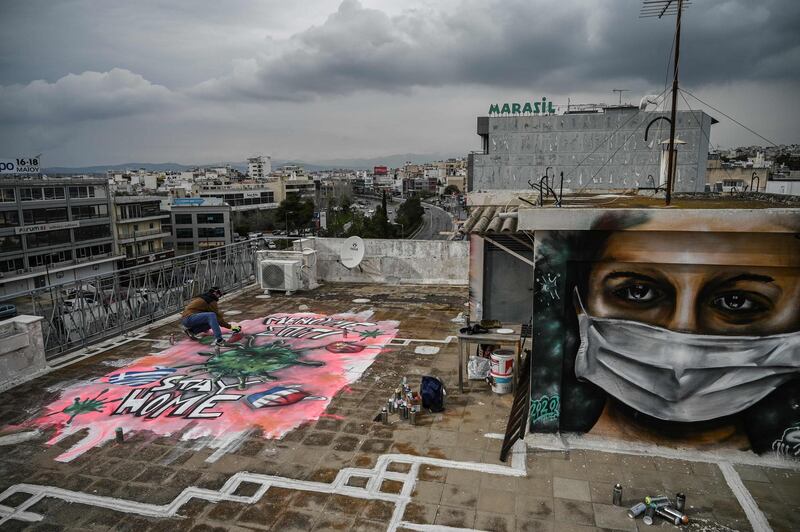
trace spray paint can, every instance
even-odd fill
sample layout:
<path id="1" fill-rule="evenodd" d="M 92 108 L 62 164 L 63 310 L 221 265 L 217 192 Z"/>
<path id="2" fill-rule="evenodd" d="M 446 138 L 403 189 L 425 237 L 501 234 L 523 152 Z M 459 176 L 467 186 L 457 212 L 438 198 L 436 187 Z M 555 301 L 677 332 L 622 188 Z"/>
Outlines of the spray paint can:
<path id="1" fill-rule="evenodd" d="M 656 508 L 664 507 L 665 506 L 669 506 L 671 503 L 668 497 L 664 496 L 660 496 L 652 497 L 648 496 L 643 500 L 647 505 L 652 506 Z"/>
<path id="2" fill-rule="evenodd" d="M 665 507 L 656 508 L 656 514 L 675 525 L 678 526 L 682 524 L 688 524 L 688 517 L 684 514 L 673 508 L 669 506 L 663 506 Z"/>
<path id="3" fill-rule="evenodd" d="M 417 419 L 417 414 L 416 407 L 412 407 L 411 412 L 410 410 L 409 416 L 410 424 L 412 425 L 416 425 Z"/>
<path id="4" fill-rule="evenodd" d="M 685 511 L 685 494 L 681 492 L 680 492 L 676 494 L 676 503 L 675 507 L 678 511 L 683 512 Z"/>
<path id="5" fill-rule="evenodd" d="M 401 402 L 399 408 L 399 412 L 401 420 L 402 419 L 407 419 L 408 415 L 407 408 L 404 402 Z"/>
<path id="6" fill-rule="evenodd" d="M 613 489 L 613 494 L 612 501 L 613 505 L 618 506 L 622 506 L 622 487 L 618 482 Z"/>
<path id="7" fill-rule="evenodd" d="M 387 408 L 389 413 L 395 413 L 395 404 L 393 399 L 391 397 L 387 402 Z"/>
<path id="8" fill-rule="evenodd" d="M 124 442 L 123 428 L 119 427 L 115 429 L 115 439 L 116 443 L 120 444 Z"/>
<path id="9" fill-rule="evenodd" d="M 402 397 L 400 388 L 399 387 L 395 389 L 395 399 L 400 400 Z"/>
<path id="10" fill-rule="evenodd" d="M 176 341 L 176 338 L 174 333 L 171 333 L 169 339 L 170 346 L 171 345 L 175 345 Z"/>
<path id="11" fill-rule="evenodd" d="M 644 517 L 643 518 L 643 522 L 647 525 L 653 525 L 654 522 L 655 508 L 651 506 L 647 506 Z"/>
<path id="12" fill-rule="evenodd" d="M 628 510 L 627 514 L 629 518 L 634 519 L 645 512 L 647 508 L 646 504 L 640 502 L 632 507 Z"/>
<path id="13" fill-rule="evenodd" d="M 388 411 L 386 407 L 383 407 L 381 411 L 381 420 L 383 424 L 388 424 Z"/>

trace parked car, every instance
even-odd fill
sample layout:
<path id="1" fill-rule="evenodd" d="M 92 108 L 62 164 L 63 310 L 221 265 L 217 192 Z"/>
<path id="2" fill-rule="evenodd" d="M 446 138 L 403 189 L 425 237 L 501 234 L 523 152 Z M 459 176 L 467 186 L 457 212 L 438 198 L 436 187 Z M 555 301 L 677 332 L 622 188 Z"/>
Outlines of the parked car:
<path id="1" fill-rule="evenodd" d="M 15 305 L 11 304 L 0 304 L 0 320 L 6 319 L 17 316 L 17 309 Z"/>

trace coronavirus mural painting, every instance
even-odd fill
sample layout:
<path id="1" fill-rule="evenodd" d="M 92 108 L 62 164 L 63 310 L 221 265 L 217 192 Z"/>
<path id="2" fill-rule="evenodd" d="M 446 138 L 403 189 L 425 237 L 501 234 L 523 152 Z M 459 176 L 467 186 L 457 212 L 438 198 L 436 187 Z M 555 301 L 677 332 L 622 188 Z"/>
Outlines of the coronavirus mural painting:
<path id="1" fill-rule="evenodd" d="M 237 340 L 218 350 L 211 346 L 211 336 L 198 343 L 187 339 L 158 354 L 144 357 L 91 382 L 76 384 L 63 390 L 60 397 L 28 424 L 40 428 L 55 427 L 56 433 L 48 443 L 53 444 L 69 436 L 86 431 L 84 438 L 56 459 L 68 462 L 94 446 L 114 439 L 117 427 L 125 432 L 148 431 L 161 436 L 179 434 L 185 439 L 206 438 L 211 444 L 257 430 L 267 438 L 279 438 L 294 428 L 320 417 L 334 395 L 361 376 L 396 333 L 398 322 L 371 322 L 369 314 L 344 314 L 328 316 L 303 313 L 271 315 L 263 319 L 240 322 L 242 334 Z"/>
<path id="2" fill-rule="evenodd" d="M 534 369 L 531 426 L 533 430 L 585 432 L 643 440 L 707 446 L 724 442 L 730 447 L 800 457 L 800 307 L 800 219 L 787 211 L 725 215 L 715 212 L 652 213 L 635 209 L 613 212 L 592 210 L 586 230 L 537 231 L 536 263 L 538 290 L 550 296 L 537 301 L 534 320 L 535 358 L 543 363 Z M 559 396 L 559 413 L 541 416 L 543 400 Z"/>

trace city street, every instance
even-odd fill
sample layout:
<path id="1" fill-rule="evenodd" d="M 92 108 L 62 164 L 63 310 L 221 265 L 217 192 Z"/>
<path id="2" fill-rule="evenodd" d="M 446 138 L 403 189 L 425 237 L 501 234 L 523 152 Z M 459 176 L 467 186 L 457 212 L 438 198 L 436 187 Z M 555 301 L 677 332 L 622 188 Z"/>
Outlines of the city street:
<path id="1" fill-rule="evenodd" d="M 425 210 L 423 225 L 419 232 L 411 238 L 418 240 L 447 240 L 450 235 L 444 235 L 439 233 L 453 231 L 453 224 L 452 217 L 445 210 L 427 203 L 422 203 Z"/>

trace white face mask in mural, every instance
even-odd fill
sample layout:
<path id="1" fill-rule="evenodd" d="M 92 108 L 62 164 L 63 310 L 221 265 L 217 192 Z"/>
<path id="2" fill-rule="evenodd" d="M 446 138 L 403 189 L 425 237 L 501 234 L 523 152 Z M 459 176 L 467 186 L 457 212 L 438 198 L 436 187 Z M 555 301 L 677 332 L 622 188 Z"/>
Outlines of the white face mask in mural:
<path id="1" fill-rule="evenodd" d="M 751 406 L 800 372 L 800 332 L 763 337 L 707 335 L 682 333 L 633 321 L 592 317 L 581 306 L 579 316 L 580 346 L 575 363 L 576 376 L 592 382 L 624 403 L 644 413 L 659 419 L 684 422 L 702 421 L 737 413 Z"/>

